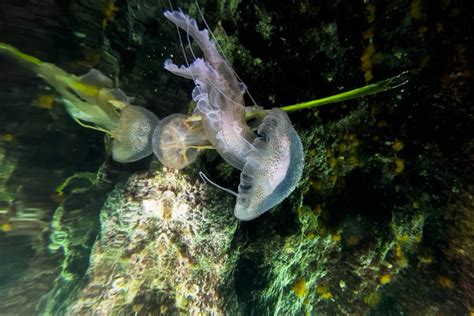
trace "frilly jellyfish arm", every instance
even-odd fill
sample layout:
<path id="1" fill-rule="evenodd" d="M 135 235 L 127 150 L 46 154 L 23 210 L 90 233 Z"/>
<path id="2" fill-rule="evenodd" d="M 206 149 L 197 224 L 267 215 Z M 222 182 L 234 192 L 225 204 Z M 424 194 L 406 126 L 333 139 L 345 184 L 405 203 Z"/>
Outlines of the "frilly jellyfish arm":
<path id="1" fill-rule="evenodd" d="M 112 104 L 107 101 L 111 100 L 127 101 L 123 93 L 119 93 L 120 89 L 113 89 L 111 80 L 106 77 L 97 70 L 93 69 L 83 76 L 77 76 L 69 74 L 53 64 L 43 63 L 37 67 L 37 73 L 47 82 L 57 90 L 65 104 L 68 111 L 75 119 L 87 122 L 92 123 L 98 127 L 111 133 L 117 126 L 120 117 Z"/>
<path id="2" fill-rule="evenodd" d="M 43 62 L 35 57 L 26 54 L 7 44 L 0 43 L 0 53 L 5 53 L 25 63 L 49 84 L 56 89 L 69 113 L 77 123 L 84 127 L 95 129 L 107 133 L 113 137 L 112 150 L 112 158 L 119 162 L 132 162 L 144 158 L 152 153 L 151 139 L 152 133 L 158 123 L 156 116 L 145 108 L 129 105 L 132 99 L 126 96 L 124 92 L 114 87 L 113 81 L 96 69 L 92 69 L 87 73 L 81 76 L 70 74 L 53 64 Z"/>
<path id="3" fill-rule="evenodd" d="M 229 164 L 241 170 L 245 162 L 245 156 L 251 147 L 251 143 L 255 137 L 246 123 L 245 118 L 245 109 L 241 86 L 229 65 L 217 50 L 214 41 L 210 40 L 208 30 L 198 30 L 196 21 L 178 10 L 172 12 L 165 12 L 165 16 L 178 27 L 184 29 L 189 36 L 195 39 L 204 54 L 205 60 L 199 58 L 195 60 L 187 67 L 178 67 L 170 61 L 165 62 L 165 68 L 180 76 L 194 80 L 196 86 L 192 94 L 193 98 L 197 105 L 195 114 L 202 116 L 204 130 L 210 141 L 219 153 Z"/>
<path id="4" fill-rule="evenodd" d="M 78 77 L 79 81 L 83 84 L 95 87 L 106 88 L 110 89 L 114 87 L 113 81 L 109 78 L 96 69 L 93 68 L 87 73 Z"/>
<path id="5" fill-rule="evenodd" d="M 167 59 L 164 64 L 164 68 L 174 74 L 180 76 L 184 78 L 202 82 L 207 82 L 214 79 L 213 84 L 218 84 L 216 78 L 213 78 L 217 76 L 214 69 L 207 64 L 202 58 L 197 58 L 193 63 L 188 66 L 182 66 L 178 67 L 177 65 L 173 63 L 171 59 Z"/>
<path id="6" fill-rule="evenodd" d="M 183 13 L 182 11 L 166 11 L 164 14 L 166 18 L 178 27 L 182 29 L 194 39 L 203 52 L 206 61 L 224 77 L 234 91 L 242 92 L 242 87 L 240 86 L 232 68 L 222 56 L 217 49 L 216 44 L 209 36 L 209 32 L 207 29 L 199 30 L 196 20 Z"/>

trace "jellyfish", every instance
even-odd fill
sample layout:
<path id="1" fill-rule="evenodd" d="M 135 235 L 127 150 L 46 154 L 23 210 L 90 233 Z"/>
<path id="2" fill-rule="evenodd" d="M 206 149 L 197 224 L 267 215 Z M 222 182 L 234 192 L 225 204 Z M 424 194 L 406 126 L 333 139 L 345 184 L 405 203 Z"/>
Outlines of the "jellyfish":
<path id="1" fill-rule="evenodd" d="M 263 120 L 258 129 L 258 137 L 253 141 L 251 149 L 247 155 L 245 164 L 241 173 L 237 194 L 210 181 L 201 171 L 200 176 L 206 181 L 217 187 L 235 195 L 237 199 L 234 211 L 236 218 L 245 221 L 254 219 L 280 203 L 293 192 L 302 175 L 304 163 L 304 153 L 301 141 L 286 113 L 278 108 L 273 108 Z"/>
<path id="2" fill-rule="evenodd" d="M 92 69 L 87 73 L 81 76 L 70 74 L 53 64 L 44 62 L 33 56 L 28 55 L 7 44 L 0 43 L 0 53 L 5 53 L 17 59 L 42 78 L 55 89 L 69 114 L 77 123 L 84 127 L 94 129 L 105 133 L 112 137 L 112 159 L 123 163 L 136 161 L 152 154 L 151 139 L 152 132 L 158 123 L 158 118 L 150 111 L 142 107 L 131 105 L 133 99 L 128 97 L 122 90 L 115 88 L 112 80 L 96 69 Z"/>
<path id="3" fill-rule="evenodd" d="M 159 121 L 155 114 L 143 107 L 131 105 L 127 105 L 122 108 L 116 129 L 111 131 L 112 141 L 112 157 L 115 161 L 123 163 L 135 162 L 148 156 L 153 153 L 152 144 L 152 134 L 159 122 Z"/>
<path id="4" fill-rule="evenodd" d="M 246 112 L 243 97 L 245 90 L 244 86 L 240 83 L 231 67 L 218 51 L 215 42 L 209 38 L 208 30 L 199 30 L 196 21 L 180 11 L 166 11 L 164 16 L 178 27 L 184 30 L 193 38 L 204 53 L 204 59 L 196 58 L 190 65 L 178 67 L 170 60 L 165 61 L 165 69 L 175 74 L 194 81 L 196 86 L 192 93 L 193 99 L 196 103 L 195 114 L 201 115 L 203 128 L 211 144 L 227 163 L 240 170 L 244 167 L 246 155 L 251 148 L 255 135 L 246 123 L 245 114 Z"/>
<path id="5" fill-rule="evenodd" d="M 242 220 L 250 220 L 259 216 L 283 201 L 287 196 L 293 192 L 302 175 L 304 164 L 304 153 L 302 143 L 287 114 L 278 108 L 273 108 L 263 120 L 258 129 L 259 136 L 254 140 L 252 149 L 246 157 L 246 162 L 241 174 L 237 202 L 234 211 L 235 216 Z"/>
<path id="6" fill-rule="evenodd" d="M 301 177 L 304 163 L 304 155 L 301 141 L 286 113 L 279 109 L 272 109 L 269 113 L 258 108 L 258 112 L 265 112 L 263 120 L 258 120 L 257 137 L 246 122 L 246 110 L 243 99 L 244 87 L 238 82 L 237 77 L 230 66 L 217 50 L 215 42 L 209 39 L 209 34 L 207 30 L 200 31 L 195 20 L 179 11 L 165 12 L 165 17 L 192 37 L 204 53 L 204 59 L 196 58 L 190 65 L 178 67 L 169 60 L 165 61 L 165 68 L 175 74 L 193 80 L 196 86 L 191 95 L 197 104 L 195 114 L 201 115 L 203 128 L 209 140 L 218 152 L 228 163 L 242 171 L 237 193 L 221 187 L 211 181 L 200 171 L 201 178 L 238 197 L 233 213 L 239 220 L 252 220 L 277 205 L 293 191 Z"/>
<path id="7" fill-rule="evenodd" d="M 160 121 L 153 134 L 152 147 L 156 156 L 163 165 L 167 167 L 179 170 L 184 168 L 194 162 L 203 150 L 213 148 L 205 133 L 201 122 L 189 120 L 189 116 L 182 114 L 173 114 Z"/>
<path id="8" fill-rule="evenodd" d="M 39 67 L 38 73 L 51 85 L 57 90 L 67 110 L 74 120 L 84 127 L 95 129 L 104 132 L 112 137 L 112 157 L 115 161 L 123 163 L 135 162 L 152 154 L 151 136 L 158 123 L 158 118 L 150 111 L 142 107 L 129 104 L 132 100 L 122 90 L 113 87 L 112 81 L 96 69 L 92 69 L 86 74 L 79 77 L 65 73 L 62 69 L 52 64 L 42 63 Z"/>

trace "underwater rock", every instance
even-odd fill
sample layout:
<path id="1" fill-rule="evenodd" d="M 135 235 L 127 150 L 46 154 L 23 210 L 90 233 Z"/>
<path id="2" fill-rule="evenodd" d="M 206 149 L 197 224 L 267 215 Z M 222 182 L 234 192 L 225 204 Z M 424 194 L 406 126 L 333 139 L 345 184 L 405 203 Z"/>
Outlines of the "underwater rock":
<path id="1" fill-rule="evenodd" d="M 230 305 L 231 296 L 223 296 L 223 286 L 232 280 L 233 257 L 229 251 L 237 223 L 225 208 L 231 207 L 228 199 L 217 203 L 202 184 L 195 183 L 185 176 L 176 173 L 158 172 L 154 174 L 135 175 L 112 192 L 101 213 L 101 233 L 93 248 L 90 259 L 91 263 L 87 273 L 89 277 L 77 296 L 68 302 L 68 314 L 86 314 L 92 309 L 95 313 L 104 314 L 156 313 L 165 314 L 187 313 L 192 314 L 224 314 L 225 306 Z"/>

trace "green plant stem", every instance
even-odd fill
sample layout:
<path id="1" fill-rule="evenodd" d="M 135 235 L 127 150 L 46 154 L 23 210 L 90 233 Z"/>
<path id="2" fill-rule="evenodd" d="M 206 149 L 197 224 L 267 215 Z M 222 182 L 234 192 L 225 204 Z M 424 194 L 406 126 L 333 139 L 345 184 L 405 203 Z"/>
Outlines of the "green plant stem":
<path id="1" fill-rule="evenodd" d="M 309 101 L 287 106 L 281 107 L 279 108 L 286 112 L 292 112 L 297 110 L 306 109 L 310 109 L 318 107 L 322 105 L 344 101 L 369 95 L 388 90 L 396 88 L 404 84 L 408 81 L 408 72 L 406 71 L 396 76 L 359 88 L 338 94 L 320 99 Z"/>

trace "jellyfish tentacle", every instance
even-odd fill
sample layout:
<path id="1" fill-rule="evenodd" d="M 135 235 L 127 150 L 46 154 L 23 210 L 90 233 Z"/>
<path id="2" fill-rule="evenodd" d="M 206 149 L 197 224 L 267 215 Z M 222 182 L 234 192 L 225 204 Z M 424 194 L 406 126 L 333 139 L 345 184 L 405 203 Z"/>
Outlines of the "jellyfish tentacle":
<path id="1" fill-rule="evenodd" d="M 55 89 L 71 117 L 82 127 L 96 130 L 108 134 L 113 138 L 112 149 L 112 158 L 119 162 L 132 162 L 152 154 L 151 141 L 152 132 L 158 123 L 156 116 L 151 112 L 141 107 L 130 105 L 131 99 L 121 90 L 114 87 L 113 81 L 98 70 L 92 69 L 84 75 L 78 76 L 68 73 L 56 65 L 44 62 L 32 56 L 26 54 L 7 44 L 0 43 L 0 53 L 5 53 L 28 65 L 28 67 Z"/>
<path id="2" fill-rule="evenodd" d="M 203 181 L 208 183 L 214 186 L 219 189 L 231 194 L 235 196 L 236 197 L 238 197 L 238 194 L 235 192 L 229 189 L 223 187 L 217 184 L 208 178 L 207 175 L 203 174 L 205 173 L 201 171 L 199 171 L 199 174 L 201 178 Z"/>

